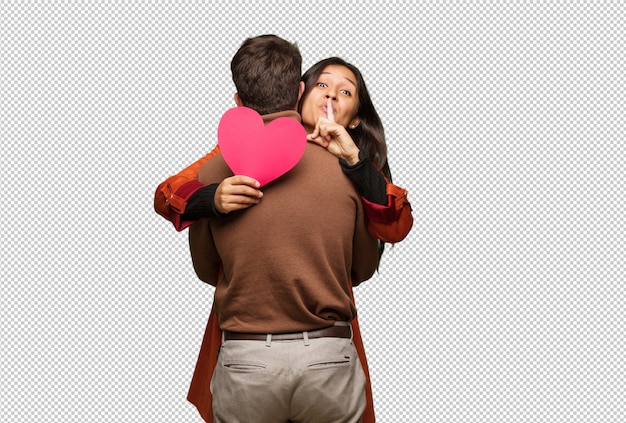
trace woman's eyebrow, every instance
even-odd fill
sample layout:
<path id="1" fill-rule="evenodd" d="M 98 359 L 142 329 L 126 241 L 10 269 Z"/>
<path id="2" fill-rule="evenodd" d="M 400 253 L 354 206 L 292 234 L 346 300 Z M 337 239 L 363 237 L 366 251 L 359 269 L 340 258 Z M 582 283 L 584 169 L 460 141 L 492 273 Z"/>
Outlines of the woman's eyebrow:
<path id="1" fill-rule="evenodd" d="M 344 79 L 348 81 L 356 88 L 357 88 L 356 83 L 349 78 L 345 77 L 343 77 Z M 334 75 L 332 73 L 328 72 L 322 72 L 322 74 Z"/>

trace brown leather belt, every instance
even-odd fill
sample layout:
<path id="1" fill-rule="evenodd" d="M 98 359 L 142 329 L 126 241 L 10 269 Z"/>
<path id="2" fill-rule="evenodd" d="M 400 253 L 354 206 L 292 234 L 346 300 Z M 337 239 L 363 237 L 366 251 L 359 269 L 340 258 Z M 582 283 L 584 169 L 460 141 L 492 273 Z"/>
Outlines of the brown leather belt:
<path id="1" fill-rule="evenodd" d="M 351 337 L 351 326 L 335 326 L 337 325 L 325 328 L 311 331 L 307 331 L 309 339 L 326 337 L 347 338 Z M 227 331 L 224 331 L 224 340 L 250 340 L 267 341 L 267 334 L 244 333 Z M 296 340 L 304 339 L 304 332 L 297 332 L 293 333 L 289 333 L 271 334 L 271 340 L 274 341 Z"/>

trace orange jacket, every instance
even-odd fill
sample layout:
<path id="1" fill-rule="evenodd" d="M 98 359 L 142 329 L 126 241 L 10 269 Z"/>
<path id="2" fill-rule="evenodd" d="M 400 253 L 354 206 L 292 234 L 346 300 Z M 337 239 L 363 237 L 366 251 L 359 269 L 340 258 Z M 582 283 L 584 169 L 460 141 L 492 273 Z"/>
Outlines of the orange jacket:
<path id="1" fill-rule="evenodd" d="M 384 205 L 373 203 L 362 197 L 364 208 L 368 218 L 368 230 L 372 236 L 384 242 L 394 243 L 403 240 L 409 232 L 413 224 L 413 219 L 407 191 L 395 185 L 388 183 L 386 188 L 388 204 Z M 189 197 L 204 185 L 196 180 L 196 176 L 200 167 L 220 151 L 217 145 L 212 151 L 180 172 L 168 178 L 157 187 L 154 200 L 154 208 L 157 213 L 173 223 L 177 231 L 181 231 L 193 223 L 193 220 L 183 220 L 180 216 L 184 213 Z"/>

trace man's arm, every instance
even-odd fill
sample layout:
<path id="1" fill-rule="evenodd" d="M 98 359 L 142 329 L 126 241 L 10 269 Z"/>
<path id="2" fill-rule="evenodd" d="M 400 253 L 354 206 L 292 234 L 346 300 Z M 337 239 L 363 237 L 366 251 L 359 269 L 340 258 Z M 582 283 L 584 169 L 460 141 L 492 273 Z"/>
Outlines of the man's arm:
<path id="1" fill-rule="evenodd" d="M 351 275 L 352 285 L 356 286 L 362 282 L 370 278 L 376 270 L 379 262 L 378 251 L 378 240 L 370 235 L 367 228 L 367 220 L 365 216 L 364 208 L 358 206 L 357 211 L 357 216 L 353 238 L 353 249 Z"/>
<path id="2" fill-rule="evenodd" d="M 221 263 L 219 255 L 214 244 L 210 227 L 210 223 L 209 219 L 201 219 L 189 227 L 189 242 L 191 255 L 194 268 L 199 279 L 216 287 L 219 278 Z"/>

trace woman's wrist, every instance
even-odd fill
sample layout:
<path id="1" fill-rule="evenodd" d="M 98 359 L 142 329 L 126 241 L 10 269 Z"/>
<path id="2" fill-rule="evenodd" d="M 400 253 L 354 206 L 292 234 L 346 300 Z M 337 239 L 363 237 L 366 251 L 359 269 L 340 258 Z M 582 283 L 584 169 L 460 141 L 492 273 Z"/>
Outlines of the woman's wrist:
<path id="1" fill-rule="evenodd" d="M 346 161 L 348 165 L 353 166 L 357 164 L 360 160 L 359 153 L 360 151 L 357 146 L 355 149 L 348 152 L 342 157 L 341 158 Z"/>

